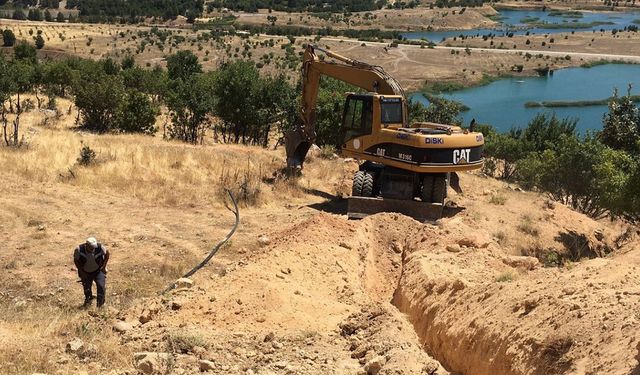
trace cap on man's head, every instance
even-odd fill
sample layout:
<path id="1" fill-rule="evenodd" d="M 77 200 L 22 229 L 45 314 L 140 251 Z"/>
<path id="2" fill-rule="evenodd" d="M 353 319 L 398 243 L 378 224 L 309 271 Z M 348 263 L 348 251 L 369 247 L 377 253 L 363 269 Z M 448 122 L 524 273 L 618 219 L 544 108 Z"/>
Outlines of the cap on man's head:
<path id="1" fill-rule="evenodd" d="M 87 237 L 86 244 L 88 245 L 95 249 L 98 247 L 98 243 L 95 237 L 89 237 L 88 239 Z"/>

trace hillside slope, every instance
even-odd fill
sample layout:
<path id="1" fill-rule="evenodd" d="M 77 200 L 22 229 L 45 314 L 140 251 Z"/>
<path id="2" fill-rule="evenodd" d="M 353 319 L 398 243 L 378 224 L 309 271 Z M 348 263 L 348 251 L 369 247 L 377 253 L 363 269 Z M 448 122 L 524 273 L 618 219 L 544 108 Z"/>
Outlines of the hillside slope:
<path id="1" fill-rule="evenodd" d="M 315 159 L 307 164 L 304 177 L 293 185 L 272 174 L 284 162 L 282 151 L 220 145 L 191 147 L 147 137 L 82 135 L 62 127 L 35 126 L 28 130 L 30 146 L 22 150 L 1 149 L 0 218 L 2 251 L 0 259 L 0 373 L 19 374 L 36 372 L 105 374 L 150 373 L 192 374 L 207 371 L 218 374 L 569 374 L 637 374 L 639 370 L 640 253 L 637 229 L 620 222 L 596 221 L 532 192 L 524 192 L 503 182 L 472 174 L 461 175 L 464 195 L 455 195 L 445 218 L 427 225 L 401 215 L 384 213 L 358 221 L 346 220 L 344 200 L 337 198 L 349 190 L 353 161 Z M 83 296 L 70 260 L 73 248 L 91 233 L 112 250 L 106 310 L 79 309 Z M 230 243 L 211 263 L 193 277 L 193 285 L 159 297 L 157 293 L 200 259 L 229 229 L 234 219 L 222 204 L 221 186 L 245 182 L 255 190 L 241 206 L 241 227 Z M 100 163 L 86 168 L 74 165 L 82 141 L 98 151 Z"/>

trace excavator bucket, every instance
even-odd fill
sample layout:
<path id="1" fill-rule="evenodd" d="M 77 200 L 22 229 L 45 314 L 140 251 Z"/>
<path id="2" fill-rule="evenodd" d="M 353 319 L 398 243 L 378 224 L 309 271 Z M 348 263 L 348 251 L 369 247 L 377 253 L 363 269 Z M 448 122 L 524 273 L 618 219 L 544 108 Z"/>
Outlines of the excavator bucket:
<path id="1" fill-rule="evenodd" d="M 403 214 L 422 222 L 429 221 L 434 221 L 441 218 L 443 213 L 443 205 L 438 203 L 423 202 L 412 200 L 403 200 L 383 198 L 359 197 L 350 197 L 348 200 L 348 219 L 361 219 L 367 216 L 382 212 L 394 212 Z"/>

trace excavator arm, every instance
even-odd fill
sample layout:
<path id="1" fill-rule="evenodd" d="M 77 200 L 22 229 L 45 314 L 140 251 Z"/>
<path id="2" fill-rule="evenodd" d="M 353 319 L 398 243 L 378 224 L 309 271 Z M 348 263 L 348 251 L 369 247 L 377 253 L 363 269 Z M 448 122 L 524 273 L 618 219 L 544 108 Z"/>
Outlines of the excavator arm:
<path id="1" fill-rule="evenodd" d="M 404 91 L 398 82 L 384 71 L 381 67 L 372 65 L 348 58 L 316 46 L 308 45 L 304 54 L 302 69 L 302 98 L 299 111 L 299 119 L 294 128 L 288 131 L 285 136 L 286 140 L 287 166 L 292 169 L 302 168 L 307 152 L 316 139 L 315 125 L 316 121 L 316 105 L 321 76 L 325 75 L 353 85 L 368 91 L 386 95 L 400 95 L 404 98 Z M 328 57 L 337 60 L 337 62 L 322 60 L 316 54 L 316 50 L 323 52 Z"/>

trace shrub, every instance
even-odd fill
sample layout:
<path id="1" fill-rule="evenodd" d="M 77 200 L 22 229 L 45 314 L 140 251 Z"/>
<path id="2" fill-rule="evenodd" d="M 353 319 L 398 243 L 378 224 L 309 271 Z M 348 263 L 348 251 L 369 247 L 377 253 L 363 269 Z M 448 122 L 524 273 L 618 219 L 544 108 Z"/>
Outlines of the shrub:
<path id="1" fill-rule="evenodd" d="M 88 166 L 94 164 L 96 161 L 96 154 L 94 150 L 93 150 L 88 146 L 83 146 L 77 159 L 77 163 L 80 165 L 84 166 Z"/>
<path id="2" fill-rule="evenodd" d="M 5 29 L 2 34 L 3 38 L 3 46 L 8 47 L 13 47 L 16 41 L 16 37 L 12 31 L 13 30 Z"/>

